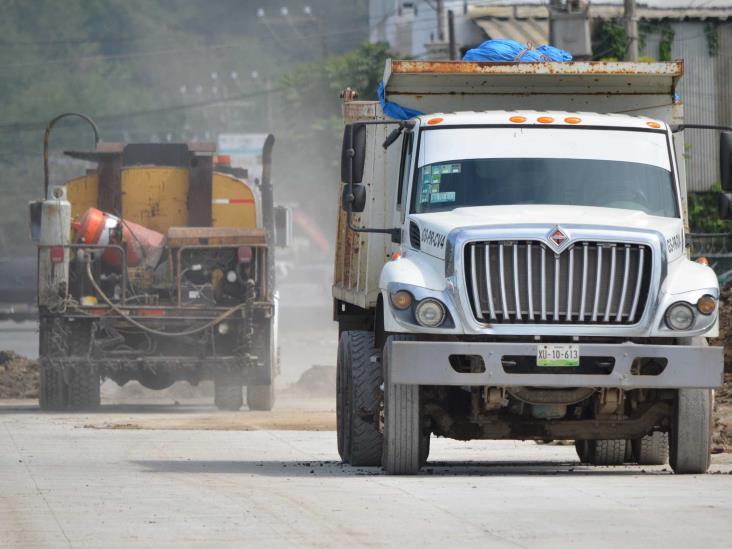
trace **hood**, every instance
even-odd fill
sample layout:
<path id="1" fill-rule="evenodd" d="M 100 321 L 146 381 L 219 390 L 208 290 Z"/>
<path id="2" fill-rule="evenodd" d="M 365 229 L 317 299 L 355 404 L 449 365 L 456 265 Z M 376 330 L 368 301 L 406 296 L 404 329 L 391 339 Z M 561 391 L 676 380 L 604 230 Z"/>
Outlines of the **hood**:
<path id="1" fill-rule="evenodd" d="M 444 258 L 446 238 L 453 229 L 504 227 L 509 225 L 538 226 L 546 226 L 548 230 L 556 225 L 569 228 L 575 226 L 613 228 L 629 230 L 653 230 L 662 234 L 665 239 L 669 261 L 683 254 L 684 244 L 683 224 L 681 218 L 673 218 L 652 216 L 640 211 L 610 208 L 555 205 L 509 205 L 505 206 L 488 206 L 457 208 L 451 211 L 410 215 L 410 219 L 419 226 L 421 251 L 440 258 Z"/>

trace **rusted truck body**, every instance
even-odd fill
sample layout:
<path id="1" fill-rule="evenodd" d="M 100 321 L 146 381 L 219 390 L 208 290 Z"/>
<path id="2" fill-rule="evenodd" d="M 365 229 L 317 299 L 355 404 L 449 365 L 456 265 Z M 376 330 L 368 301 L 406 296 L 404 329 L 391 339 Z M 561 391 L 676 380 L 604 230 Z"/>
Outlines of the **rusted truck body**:
<path id="1" fill-rule="evenodd" d="M 41 409 L 92 409 L 100 404 L 100 380 L 110 379 L 121 385 L 135 379 L 148 388 L 161 390 L 182 379 L 196 385 L 203 380 L 213 380 L 217 407 L 234 411 L 242 406 L 244 385 L 249 408 L 267 410 L 274 405 L 274 383 L 277 372 L 277 299 L 274 270 L 275 218 L 271 177 L 271 153 L 274 139 L 269 135 L 262 150 L 263 168 L 261 179 L 249 181 L 244 171 L 217 163 L 215 145 L 206 143 L 136 144 L 98 143 L 89 151 L 66 151 L 66 155 L 92 164 L 85 174 L 56 185 L 45 184 L 43 200 L 31 204 L 31 226 L 38 242 L 38 306 L 40 327 Z"/>

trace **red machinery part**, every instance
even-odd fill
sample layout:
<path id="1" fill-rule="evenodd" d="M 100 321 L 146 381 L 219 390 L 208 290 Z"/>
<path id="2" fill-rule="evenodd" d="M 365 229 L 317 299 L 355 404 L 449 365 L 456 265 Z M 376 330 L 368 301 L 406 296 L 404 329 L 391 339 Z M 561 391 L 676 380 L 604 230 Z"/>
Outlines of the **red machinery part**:
<path id="1" fill-rule="evenodd" d="M 162 247 L 165 238 L 163 234 L 132 222 L 124 220 L 95 208 L 89 208 L 78 221 L 73 221 L 72 226 L 76 232 L 76 242 L 95 245 L 121 244 L 125 243 L 127 247 L 127 263 L 129 267 L 135 267 L 148 257 L 152 256 L 159 257 L 159 253 L 153 253 Z M 106 264 L 120 268 L 122 263 L 119 251 L 111 247 L 103 253 L 102 259 Z M 122 238 L 118 239 L 120 223 Z"/>

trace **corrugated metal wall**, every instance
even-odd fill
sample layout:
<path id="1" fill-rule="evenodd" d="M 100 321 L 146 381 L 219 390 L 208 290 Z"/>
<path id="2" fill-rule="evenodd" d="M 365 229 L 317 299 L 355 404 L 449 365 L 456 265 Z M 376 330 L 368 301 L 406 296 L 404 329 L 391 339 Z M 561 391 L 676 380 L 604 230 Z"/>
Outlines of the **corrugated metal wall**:
<path id="1" fill-rule="evenodd" d="M 671 25 L 675 32 L 671 57 L 684 60 L 685 72 L 678 90 L 684 104 L 685 122 L 690 123 L 732 125 L 732 23 L 719 23 L 718 28 L 719 46 L 716 56 L 710 56 L 704 22 L 679 22 Z M 706 191 L 719 181 L 718 132 L 702 130 L 687 130 L 685 137 L 686 145 L 687 186 L 689 191 Z M 659 34 L 647 37 L 644 55 L 658 59 Z"/>
<path id="2" fill-rule="evenodd" d="M 685 22 L 672 25 L 675 32 L 672 50 L 673 58 L 684 59 L 685 74 L 681 81 L 679 93 L 684 104 L 685 121 L 689 123 L 702 123 L 715 124 L 719 123 L 719 116 L 717 112 L 717 91 L 715 59 L 709 55 L 707 40 L 704 30 L 704 22 Z M 718 154 L 718 136 L 716 132 L 701 130 L 690 130 L 685 133 L 687 174 L 687 187 L 689 191 L 707 191 L 719 177 Z"/>

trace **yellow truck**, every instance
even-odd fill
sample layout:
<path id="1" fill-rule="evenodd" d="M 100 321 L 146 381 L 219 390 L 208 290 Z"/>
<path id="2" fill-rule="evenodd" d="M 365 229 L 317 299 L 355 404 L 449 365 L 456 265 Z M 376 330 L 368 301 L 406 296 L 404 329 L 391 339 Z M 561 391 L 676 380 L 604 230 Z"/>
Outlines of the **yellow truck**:
<path id="1" fill-rule="evenodd" d="M 245 170 L 217 162 L 215 145 L 204 143 L 103 143 L 91 118 L 72 112 L 55 118 L 47 127 L 44 145 L 44 199 L 31 203 L 31 232 L 38 245 L 38 304 L 40 327 L 40 407 L 45 410 L 90 409 L 100 405 L 100 380 L 110 379 L 121 385 L 135 379 L 148 388 L 161 390 L 182 379 L 194 384 L 212 378 L 217 408 L 237 411 L 243 404 L 244 385 L 249 409 L 270 410 L 274 403 L 274 382 L 277 371 L 277 295 L 275 289 L 274 248 L 288 243 L 289 212 L 274 206 L 271 176 L 272 135 L 262 144 L 262 177 L 250 181 Z M 48 138 L 55 123 L 68 115 L 85 119 L 94 131 L 96 147 L 89 151 L 68 151 L 64 154 L 93 164 L 86 174 L 53 186 L 48 183 Z"/>

